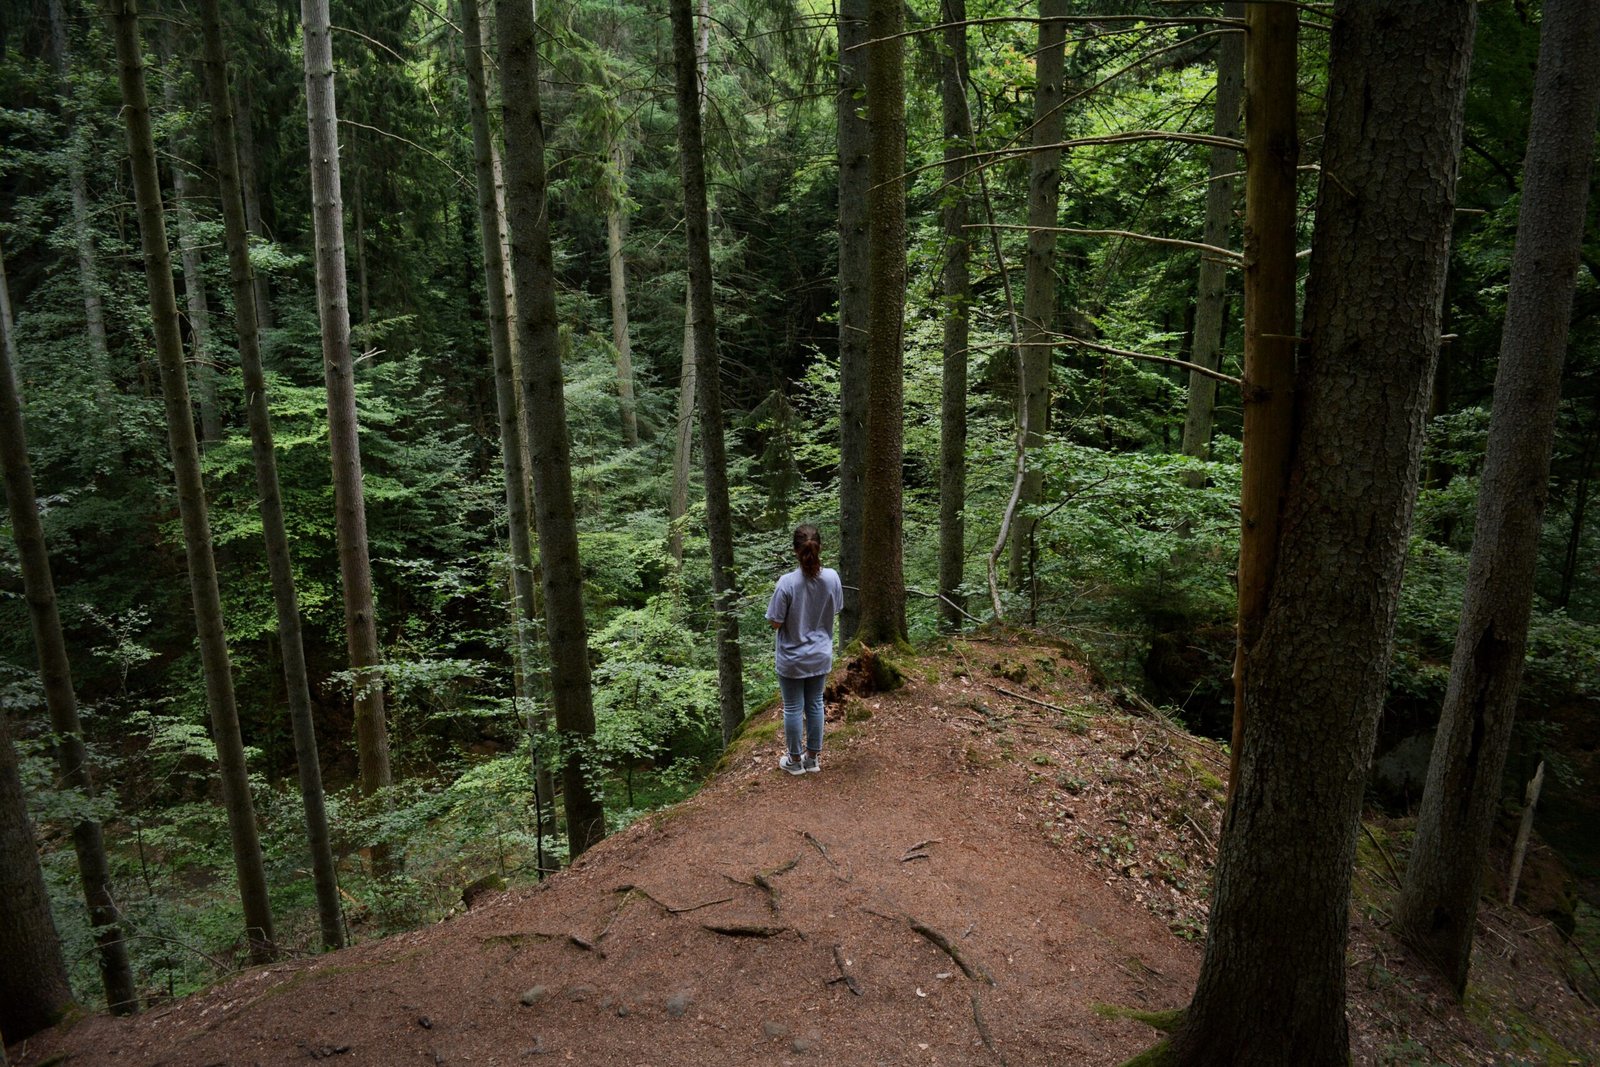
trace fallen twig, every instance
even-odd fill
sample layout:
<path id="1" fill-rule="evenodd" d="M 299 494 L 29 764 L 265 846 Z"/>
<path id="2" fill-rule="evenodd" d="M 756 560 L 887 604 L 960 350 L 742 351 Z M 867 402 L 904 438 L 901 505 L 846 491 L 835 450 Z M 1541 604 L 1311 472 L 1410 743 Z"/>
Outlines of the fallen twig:
<path id="1" fill-rule="evenodd" d="M 839 865 L 832 857 L 824 844 L 808 831 L 802 831 L 803 835 L 807 841 L 813 845 L 830 865 L 834 867 L 837 877 L 846 882 L 851 881 L 851 873 L 847 869 L 841 869 Z M 843 870 L 845 873 L 838 873 Z"/>
<path id="2" fill-rule="evenodd" d="M 1083 713 L 1012 691 L 993 683 L 989 683 L 991 688 L 1005 695 L 1075 718 L 1087 718 Z"/>
<path id="3" fill-rule="evenodd" d="M 624 884 L 615 888 L 614 892 L 636 892 L 646 897 L 657 904 L 670 914 L 680 914 L 698 910 L 718 904 L 731 901 L 733 897 L 724 897 L 680 907 L 675 907 L 668 904 L 643 887 L 631 884 Z"/>
<path id="4" fill-rule="evenodd" d="M 1007 1062 L 1003 1054 L 994 1043 L 992 1036 L 981 1013 L 979 1002 L 976 991 L 969 995 L 974 1021 L 980 1037 L 985 1047 L 996 1057 L 1000 1064 L 1004 1067 Z"/>
<path id="5" fill-rule="evenodd" d="M 859 996 L 864 994 L 858 981 L 848 970 L 839 944 L 834 944 L 832 948 L 832 955 L 840 974 L 838 978 L 828 980 L 830 984 L 841 981 L 845 983 L 852 994 Z"/>
<path id="6" fill-rule="evenodd" d="M 947 935 L 915 918 L 908 916 L 907 920 L 913 930 L 948 954 L 967 977 L 972 980 L 994 985 L 994 979 L 982 967 L 971 963 Z"/>
<path id="7" fill-rule="evenodd" d="M 1362 828 L 1377 850 L 1387 866 L 1394 881 L 1394 885 L 1398 888 L 1403 884 L 1403 880 L 1387 850 L 1375 835 L 1367 824 L 1363 820 Z"/>
<path id="8" fill-rule="evenodd" d="M 604 952 L 597 947 L 597 945 L 575 933 L 569 933 L 568 938 L 569 942 L 575 946 L 587 951 L 597 952 L 603 958 Z"/>
<path id="9" fill-rule="evenodd" d="M 1184 812 L 1185 821 L 1199 834 L 1202 840 L 1206 845 L 1209 851 L 1215 853 L 1215 845 L 1210 836 L 1188 812 Z"/>
<path id="10" fill-rule="evenodd" d="M 740 922 L 703 922 L 701 927 L 709 931 L 727 936 L 765 938 L 774 936 L 789 929 L 787 926 Z"/>

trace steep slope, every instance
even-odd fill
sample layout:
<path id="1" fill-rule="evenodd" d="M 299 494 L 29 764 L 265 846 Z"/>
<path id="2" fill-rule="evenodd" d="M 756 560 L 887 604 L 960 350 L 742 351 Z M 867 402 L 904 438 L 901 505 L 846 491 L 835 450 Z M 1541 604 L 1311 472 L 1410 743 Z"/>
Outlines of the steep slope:
<path id="1" fill-rule="evenodd" d="M 23 1064 L 136 1065 L 283 1064 L 323 1058 L 371 1064 L 512 1064 L 552 1059 L 589 1065 L 750 1064 L 1118 1064 L 1153 1041 L 1153 1031 L 1102 1006 L 1155 1011 L 1184 1005 L 1198 967 L 1207 863 L 1217 829 L 1222 753 L 1154 715 L 1122 715 L 1072 657 L 1054 645 L 973 639 L 903 662 L 909 684 L 891 694 L 834 693 L 822 773 L 795 778 L 777 771 L 777 714 L 759 714 L 705 788 L 688 802 L 633 825 L 540 887 L 504 892 L 439 925 L 325 956 L 250 970 L 204 993 L 128 1021 L 98 1016 L 10 1051 Z M 1405 1043 L 1497 1063 L 1491 1037 L 1436 998 L 1428 979 L 1404 972 L 1380 930 L 1359 914 L 1352 958 L 1352 1018 L 1358 1063 L 1413 1063 Z M 846 691 L 871 672 L 839 672 Z M 1543 993 L 1543 1010 L 1578 1005 Z"/>

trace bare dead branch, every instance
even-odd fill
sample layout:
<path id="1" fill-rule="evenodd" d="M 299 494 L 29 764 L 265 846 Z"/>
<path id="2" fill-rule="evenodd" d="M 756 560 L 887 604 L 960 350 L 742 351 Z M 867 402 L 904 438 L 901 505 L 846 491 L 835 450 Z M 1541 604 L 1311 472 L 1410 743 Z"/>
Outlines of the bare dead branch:
<path id="1" fill-rule="evenodd" d="M 1076 345 L 1098 351 L 1133 359 L 1159 363 L 1174 366 L 1210 377 L 1240 389 L 1244 385 L 1240 378 L 1187 361 L 1174 358 L 1116 348 L 1065 334 L 1056 344 L 1058 348 L 1065 345 Z"/>
<path id="2" fill-rule="evenodd" d="M 1099 229 L 1068 227 L 1038 227 L 1038 232 L 1060 233 L 1089 236 L 1122 237 L 1162 245 L 1193 249 L 1209 253 L 1235 265 L 1243 265 L 1243 255 L 1228 249 L 1204 243 L 1182 239 L 1167 238 L 1131 231 L 1112 229 Z M 1019 230 L 1028 231 L 1035 228 L 1017 224 L 1000 224 L 996 228 L 1004 230 Z M 969 224 L 964 228 L 975 229 L 987 228 L 982 224 Z"/>
<path id="3" fill-rule="evenodd" d="M 1104 25 L 1110 23 L 1128 23 L 1130 33 L 1151 26 L 1168 26 L 1179 27 L 1199 25 L 1221 26 L 1242 32 L 1246 25 L 1244 21 L 1217 16 L 1156 16 L 1132 14 L 1126 15 L 1100 15 L 1058 16 L 1047 18 L 1025 15 L 975 18 L 941 23 L 910 29 L 900 33 L 850 46 L 844 51 L 854 51 L 879 42 L 930 34 L 957 27 L 997 24 L 1033 24 Z"/>

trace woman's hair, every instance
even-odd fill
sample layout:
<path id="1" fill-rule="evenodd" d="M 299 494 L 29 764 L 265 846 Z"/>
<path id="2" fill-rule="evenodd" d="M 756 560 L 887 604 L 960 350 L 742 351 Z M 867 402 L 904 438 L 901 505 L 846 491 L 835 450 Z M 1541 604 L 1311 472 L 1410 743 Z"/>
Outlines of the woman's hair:
<path id="1" fill-rule="evenodd" d="M 795 529 L 793 536 L 794 548 L 803 573 L 807 579 L 817 577 L 820 572 L 820 553 L 821 541 L 818 529 L 810 524 L 803 524 Z"/>

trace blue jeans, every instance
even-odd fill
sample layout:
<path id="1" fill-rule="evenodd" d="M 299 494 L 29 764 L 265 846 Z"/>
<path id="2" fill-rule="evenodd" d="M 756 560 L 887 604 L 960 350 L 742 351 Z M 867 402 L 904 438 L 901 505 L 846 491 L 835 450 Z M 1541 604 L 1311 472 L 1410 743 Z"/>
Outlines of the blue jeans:
<path id="1" fill-rule="evenodd" d="M 802 726 L 806 752 L 817 755 L 822 749 L 824 714 L 823 695 L 827 674 L 821 674 L 805 678 L 778 677 L 784 712 L 784 734 L 789 755 L 796 759 L 801 758 Z"/>

